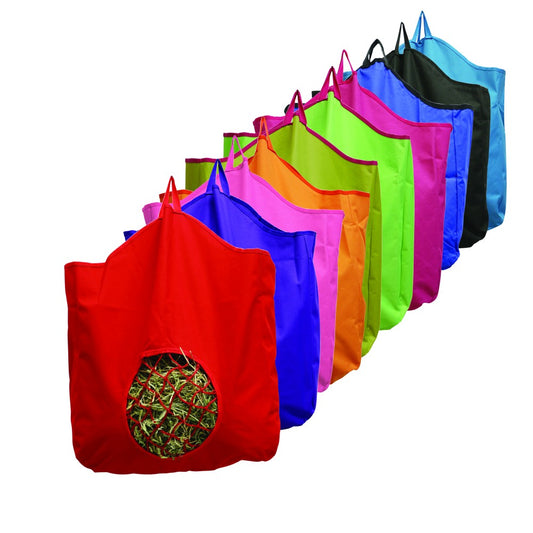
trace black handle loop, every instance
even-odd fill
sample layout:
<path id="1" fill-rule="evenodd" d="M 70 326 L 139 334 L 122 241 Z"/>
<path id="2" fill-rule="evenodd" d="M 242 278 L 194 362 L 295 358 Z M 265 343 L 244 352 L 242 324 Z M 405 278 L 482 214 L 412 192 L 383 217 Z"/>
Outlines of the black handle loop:
<path id="1" fill-rule="evenodd" d="M 411 49 L 411 48 L 409 40 L 404 23 L 402 22 L 401 21 L 399 31 L 396 43 L 395 51 L 399 53 L 400 39 L 403 31 L 404 43 L 405 49 Z"/>
<path id="2" fill-rule="evenodd" d="M 384 48 L 380 40 L 376 39 L 372 44 L 369 49 L 363 62 L 362 68 L 366 68 L 370 66 L 372 54 L 376 46 L 379 45 L 381 49 L 383 56 L 383 61 L 386 66 L 388 66 L 388 64 Z"/>

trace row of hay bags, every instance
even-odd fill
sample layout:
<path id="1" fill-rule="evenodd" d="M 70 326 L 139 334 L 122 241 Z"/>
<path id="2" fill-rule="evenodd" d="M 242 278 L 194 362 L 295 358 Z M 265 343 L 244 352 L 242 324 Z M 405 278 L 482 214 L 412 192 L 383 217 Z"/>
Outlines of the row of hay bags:
<path id="1" fill-rule="evenodd" d="M 213 469 L 242 460 L 268 460 L 276 453 L 280 429 L 301 425 L 313 415 L 319 393 L 360 365 L 362 356 L 368 353 L 380 330 L 397 326 L 407 311 L 433 301 L 438 295 L 441 271 L 458 260 L 460 248 L 473 245 L 504 220 L 506 186 L 504 117 L 504 70 L 474 66 L 447 43 L 432 36 L 423 12 L 410 42 L 402 23 L 395 50 L 372 62 L 373 43 L 360 69 L 354 70 L 345 50 L 338 69 L 330 68 L 322 88 L 304 103 L 298 90 L 283 116 L 262 116 L 254 121 L 254 133 L 224 134 L 224 158 L 186 160 L 186 190 L 177 191 L 172 177 L 160 201 L 142 208 L 147 225 L 139 231 L 124 232 L 127 240 L 102 264 L 70 263 L 65 266 L 69 322 L 69 364 L 74 450 L 81 463 L 95 471 L 147 473 Z"/>

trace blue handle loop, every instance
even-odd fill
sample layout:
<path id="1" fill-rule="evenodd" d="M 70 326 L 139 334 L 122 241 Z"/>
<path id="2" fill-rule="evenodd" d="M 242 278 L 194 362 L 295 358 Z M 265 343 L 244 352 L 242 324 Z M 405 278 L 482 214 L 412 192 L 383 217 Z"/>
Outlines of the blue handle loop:
<path id="1" fill-rule="evenodd" d="M 206 190 L 206 192 L 212 192 L 214 187 L 216 183 L 217 174 L 218 175 L 220 183 L 222 190 L 225 194 L 229 196 L 229 185 L 221 162 L 218 158 L 214 164 L 210 176 Z"/>
<path id="2" fill-rule="evenodd" d="M 405 26 L 403 22 L 401 22 L 395 48 L 395 52 L 399 52 L 400 40 L 403 32 L 404 44 L 405 49 L 411 49 L 410 43 L 409 40 Z"/>
<path id="3" fill-rule="evenodd" d="M 424 35 L 426 38 L 432 36 L 427 21 L 424 11 L 422 10 L 419 17 L 412 40 L 419 43 L 421 39 L 421 23 L 423 20 L 424 28 Z"/>

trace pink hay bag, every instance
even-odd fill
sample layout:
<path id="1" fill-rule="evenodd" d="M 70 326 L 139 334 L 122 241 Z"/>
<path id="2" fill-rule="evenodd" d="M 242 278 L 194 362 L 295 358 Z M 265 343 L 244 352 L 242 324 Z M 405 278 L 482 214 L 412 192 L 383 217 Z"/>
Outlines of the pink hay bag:
<path id="1" fill-rule="evenodd" d="M 234 165 L 234 145 L 236 138 L 234 138 L 229 155 L 226 159 L 226 175 L 232 195 L 244 201 L 256 210 L 260 216 L 283 231 L 295 231 L 310 230 L 316 233 L 315 251 L 313 260 L 318 286 L 320 320 L 320 357 L 318 391 L 322 392 L 328 388 L 331 379 L 335 338 L 335 322 L 337 297 L 338 257 L 342 225 L 344 214 L 342 210 L 322 210 L 306 209 L 296 206 L 285 199 L 266 181 L 249 170 L 248 161 L 241 149 L 239 153 L 243 160 L 238 166 Z M 159 213 L 160 203 L 146 204 L 143 210 L 146 223 L 150 223 Z M 205 183 L 180 202 L 184 205 L 205 192 L 207 184 Z"/>

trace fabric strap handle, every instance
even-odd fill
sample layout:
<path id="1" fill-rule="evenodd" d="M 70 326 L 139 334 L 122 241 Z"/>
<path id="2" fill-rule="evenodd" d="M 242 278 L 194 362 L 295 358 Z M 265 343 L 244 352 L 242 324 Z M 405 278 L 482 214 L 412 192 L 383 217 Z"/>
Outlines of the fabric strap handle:
<path id="1" fill-rule="evenodd" d="M 345 80 L 344 79 L 344 57 L 346 57 L 346 59 L 350 67 L 352 77 L 355 73 L 355 72 L 351 63 L 348 55 L 346 51 L 347 50 L 343 50 L 341 54 L 341 57 L 338 70 L 337 71 L 337 82 L 340 83 Z"/>
<path id="2" fill-rule="evenodd" d="M 388 67 L 388 63 L 386 57 L 385 51 L 383 46 L 380 40 L 379 39 L 375 39 L 375 40 L 370 47 L 363 62 L 363 63 L 362 67 L 365 68 L 369 67 L 371 63 L 371 60 L 372 54 L 376 46 L 379 45 L 382 51 L 384 64 Z"/>
<path id="3" fill-rule="evenodd" d="M 424 11 L 422 10 L 419 17 L 412 40 L 416 42 L 420 42 L 421 38 L 421 23 L 423 20 L 424 28 L 424 35 L 426 38 L 432 36 L 427 21 Z"/>
<path id="4" fill-rule="evenodd" d="M 239 149 L 238 153 L 241 157 L 243 162 L 246 159 L 244 153 L 240 144 L 237 136 L 235 134 L 232 139 L 231 147 L 227 159 L 226 166 L 226 170 L 233 170 L 234 168 L 235 146 L 236 142 Z"/>
<path id="5" fill-rule="evenodd" d="M 221 162 L 218 158 L 214 164 L 211 172 L 209 180 L 207 185 L 206 192 L 213 192 L 214 187 L 216 184 L 216 179 L 218 174 L 222 190 L 225 194 L 229 196 L 229 185 Z"/>
<path id="6" fill-rule="evenodd" d="M 411 49 L 410 43 L 409 40 L 404 23 L 402 22 L 401 21 L 399 31 L 396 43 L 395 51 L 399 53 L 400 39 L 400 38 L 403 32 L 404 43 L 405 49 Z"/>
<path id="7" fill-rule="evenodd" d="M 287 125 L 291 123 L 295 113 L 295 103 L 298 99 L 298 104 L 296 113 L 298 114 L 300 122 L 305 125 L 307 124 L 306 117 L 305 118 L 304 108 L 300 92 L 298 89 L 294 94 L 286 114 L 283 121 L 283 125 Z"/>
<path id="8" fill-rule="evenodd" d="M 171 175 L 163 199 L 161 207 L 159 214 L 159 217 L 162 217 L 164 208 L 167 207 L 171 207 L 172 210 L 176 212 L 180 212 L 182 211 L 174 179 Z M 172 203 L 170 203 L 170 195 L 172 195 Z"/>
<path id="9" fill-rule="evenodd" d="M 332 65 L 328 71 L 325 81 L 319 94 L 321 99 L 326 99 L 330 88 L 330 76 L 333 81 L 333 91 L 336 97 L 340 100 L 340 89 L 338 84 L 335 70 Z"/>
<path id="10" fill-rule="evenodd" d="M 268 148 L 273 151 L 273 147 L 270 138 L 268 130 L 267 121 L 265 116 L 261 117 L 258 131 L 257 138 L 258 139 L 262 136 L 264 137 L 267 143 Z"/>

